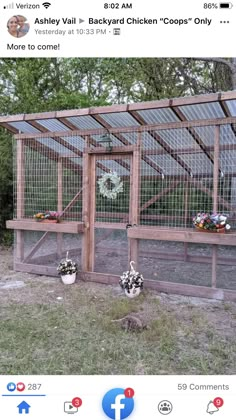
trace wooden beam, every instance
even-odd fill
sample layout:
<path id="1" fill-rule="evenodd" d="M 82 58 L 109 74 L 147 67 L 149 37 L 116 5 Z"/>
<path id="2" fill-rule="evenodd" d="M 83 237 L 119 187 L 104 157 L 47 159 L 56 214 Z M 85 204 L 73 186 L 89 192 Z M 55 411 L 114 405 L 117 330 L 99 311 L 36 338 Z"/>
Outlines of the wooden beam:
<path id="1" fill-rule="evenodd" d="M 25 213 L 25 154 L 24 156 L 25 151 L 24 140 L 20 140 L 22 141 L 17 142 L 17 186 L 16 209 L 17 218 L 23 218 Z M 24 259 L 24 235 L 21 229 L 18 229 L 16 233 L 16 259 L 18 263 Z"/>
<path id="2" fill-rule="evenodd" d="M 89 161 L 90 157 L 87 153 L 83 153 L 83 181 L 82 188 L 83 192 L 82 203 L 82 220 L 84 224 L 84 232 L 82 242 L 82 260 L 81 262 L 83 271 L 89 271 L 89 254 L 90 222 L 89 218 L 90 198 L 90 193 L 89 195 L 90 187 L 90 183 L 91 181 L 89 177 Z"/>
<path id="3" fill-rule="evenodd" d="M 202 298 L 206 298 L 220 300 L 227 300 L 231 301 L 236 302 L 236 290 L 213 289 L 209 287 L 189 285 L 178 283 L 165 282 L 156 280 L 145 279 L 145 287 L 148 289 L 155 290 L 159 292 L 189 296 L 193 296 Z M 119 276 L 110 274 L 100 273 L 80 273 L 80 277 L 85 281 L 97 282 L 99 283 L 106 284 L 117 285 L 119 281 Z"/>
<path id="4" fill-rule="evenodd" d="M 198 104 L 216 102 L 219 100 L 219 93 L 210 93 L 212 94 L 207 94 L 192 96 L 188 96 L 179 98 L 171 99 L 164 99 L 155 101 L 143 102 L 136 103 L 127 105 L 122 104 L 120 105 L 104 106 L 100 107 L 94 107 L 83 109 L 66 110 L 60 111 L 46 112 L 30 114 L 22 114 L 7 116 L 0 116 L 0 123 L 5 122 L 25 121 L 45 119 L 55 119 L 66 118 L 76 116 L 83 116 L 90 115 L 90 116 L 103 113 L 126 112 L 133 110 L 138 111 L 148 109 L 153 109 L 168 108 L 171 100 L 172 106 L 178 106 Z M 221 93 L 220 99 L 223 101 L 236 99 L 235 91 L 230 91 Z"/>
<path id="5" fill-rule="evenodd" d="M 63 208 L 63 168 L 62 161 L 60 158 L 57 165 L 57 210 L 58 212 L 62 212 Z M 61 259 L 62 254 L 62 250 L 63 234 L 59 233 L 57 233 L 57 254 Z"/>
<path id="6" fill-rule="evenodd" d="M 132 161 L 132 181 L 130 187 L 131 201 L 130 199 L 131 213 L 131 218 L 130 223 L 133 225 L 139 225 L 140 221 L 140 178 L 141 148 L 141 139 L 139 139 L 138 144 L 139 144 L 138 149 L 134 151 Z M 136 270 L 138 270 L 139 264 L 139 239 L 129 239 L 130 256 L 130 261 L 134 261 L 135 263 Z M 140 137 L 140 132 L 139 135 Z"/>
<path id="7" fill-rule="evenodd" d="M 62 131 L 54 132 L 48 131 L 43 134 L 31 133 L 19 134 L 15 134 L 15 139 L 25 139 L 45 137 L 45 134 L 50 137 L 54 137 L 77 135 L 83 136 L 84 135 L 100 135 L 109 133 L 116 135 L 120 133 L 131 133 L 145 132 L 148 130 L 156 130 L 177 129 L 193 127 L 202 127 L 219 125 L 232 124 L 236 124 L 236 117 L 229 117 L 227 118 L 221 118 L 201 120 L 193 120 L 185 122 L 179 122 L 156 124 L 148 124 L 145 126 L 136 126 L 122 127 L 105 129 L 92 129 L 80 130 Z"/>
<path id="8" fill-rule="evenodd" d="M 84 228 L 82 222 L 71 222 L 73 221 L 65 222 L 65 221 L 58 223 L 49 223 L 37 222 L 31 219 L 27 219 L 25 218 L 21 220 L 8 220 L 6 223 L 6 227 L 9 229 L 21 230 L 32 231 L 40 231 L 64 233 L 74 233 L 74 234 L 78 233 L 83 232 Z"/>
<path id="9" fill-rule="evenodd" d="M 236 233 L 216 233 L 200 232 L 190 228 L 176 228 L 145 226 L 139 227 L 132 227 L 127 230 L 128 237 L 133 238 L 151 240 L 180 242 L 199 243 L 211 244 L 212 245 L 216 244 L 221 245 L 232 246 L 236 245 Z"/>
<path id="10" fill-rule="evenodd" d="M 213 179 L 213 212 L 217 214 L 218 208 L 218 196 L 219 166 L 219 155 L 220 133 L 220 126 L 216 126 L 215 128 L 214 145 L 214 158 Z M 217 274 L 217 245 L 213 245 L 212 254 L 212 288 L 216 288 Z"/>
<path id="11" fill-rule="evenodd" d="M 89 244 L 89 271 L 94 271 L 95 257 L 95 227 L 96 201 L 96 156 L 94 155 L 90 157 L 89 168 L 90 188 L 89 193 L 90 197 L 89 208 L 89 223 L 90 227 Z"/>

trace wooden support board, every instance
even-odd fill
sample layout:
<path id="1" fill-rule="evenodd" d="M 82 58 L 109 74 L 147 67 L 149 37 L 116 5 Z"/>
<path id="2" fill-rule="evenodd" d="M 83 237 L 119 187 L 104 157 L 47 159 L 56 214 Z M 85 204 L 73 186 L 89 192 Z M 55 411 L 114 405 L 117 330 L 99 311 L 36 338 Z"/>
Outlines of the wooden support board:
<path id="1" fill-rule="evenodd" d="M 71 222 L 49 223 L 43 223 L 34 221 L 31 219 L 24 219 L 20 220 L 10 220 L 6 222 L 6 227 L 9 229 L 23 230 L 30 231 L 43 231 L 47 232 L 66 233 L 79 233 L 83 232 L 84 228 L 83 223 L 81 222 Z"/>
<path id="2" fill-rule="evenodd" d="M 153 280 L 145 279 L 145 287 L 160 292 L 169 293 L 188 296 L 194 296 L 203 298 L 207 298 L 219 300 L 227 300 L 231 301 L 236 302 L 236 290 L 214 289 L 209 287 L 201 286 L 190 285 Z M 91 273 L 79 273 L 81 278 L 86 281 L 92 281 L 105 284 L 118 284 L 119 280 L 119 276 L 109 274 L 99 273 Z"/>
<path id="3" fill-rule="evenodd" d="M 203 233 L 190 228 L 182 229 L 172 228 L 150 227 L 143 226 L 139 227 L 128 228 L 127 233 L 129 238 L 134 238 L 150 240 L 170 241 L 177 242 L 201 243 L 215 245 L 213 244 L 233 246 L 236 245 L 236 233 L 224 233 L 226 234 L 218 233 Z"/>
<path id="4" fill-rule="evenodd" d="M 145 287 L 160 292 L 176 294 L 188 296 L 194 296 L 203 298 L 207 298 L 219 300 L 223 300 L 236 302 L 236 291 L 234 290 L 215 289 L 210 287 L 189 285 L 145 279 Z M 111 284 L 118 285 L 120 277 L 116 275 L 100 273 L 88 272 L 82 272 L 77 274 L 77 278 L 82 280 L 106 284 Z M 37 265 L 33 264 L 15 263 L 14 268 L 17 271 L 39 274 L 42 274 L 51 276 L 58 277 L 56 267 L 46 266 Z"/>

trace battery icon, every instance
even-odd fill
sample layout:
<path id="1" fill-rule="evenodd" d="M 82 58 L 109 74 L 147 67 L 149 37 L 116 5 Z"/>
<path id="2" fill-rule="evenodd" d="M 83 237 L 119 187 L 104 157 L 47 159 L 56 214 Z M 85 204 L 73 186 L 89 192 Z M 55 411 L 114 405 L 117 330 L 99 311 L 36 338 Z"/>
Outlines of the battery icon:
<path id="1" fill-rule="evenodd" d="M 221 9 L 229 9 L 233 7 L 233 4 L 231 3 L 220 3 L 219 5 Z"/>

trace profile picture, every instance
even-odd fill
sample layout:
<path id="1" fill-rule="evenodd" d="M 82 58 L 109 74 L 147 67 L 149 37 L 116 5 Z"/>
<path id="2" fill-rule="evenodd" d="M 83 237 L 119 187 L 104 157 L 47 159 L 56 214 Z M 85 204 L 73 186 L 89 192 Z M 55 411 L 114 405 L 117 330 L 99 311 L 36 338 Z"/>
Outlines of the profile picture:
<path id="1" fill-rule="evenodd" d="M 29 22 L 28 24 L 27 22 L 27 18 L 21 15 L 15 15 L 10 18 L 7 23 L 8 32 L 13 36 L 19 38 L 25 36 L 28 32 L 30 28 Z"/>

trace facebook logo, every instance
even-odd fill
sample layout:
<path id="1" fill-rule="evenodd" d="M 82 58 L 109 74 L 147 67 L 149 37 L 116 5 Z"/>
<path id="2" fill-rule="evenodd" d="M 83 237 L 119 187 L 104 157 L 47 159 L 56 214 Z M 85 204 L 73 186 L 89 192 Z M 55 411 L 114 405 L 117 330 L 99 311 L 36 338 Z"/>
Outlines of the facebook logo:
<path id="1" fill-rule="evenodd" d="M 115 388 L 107 392 L 103 398 L 102 403 L 102 407 L 104 412 L 110 419 L 117 420 L 122 420 L 127 418 L 132 412 L 134 408 L 134 401 L 132 397 L 128 398 L 124 395 L 125 389 L 119 388 Z"/>

